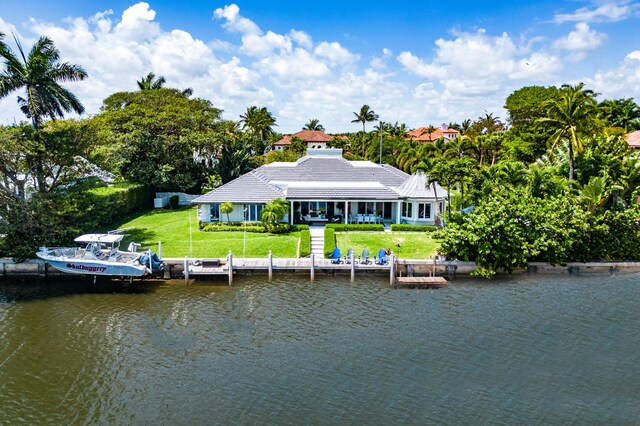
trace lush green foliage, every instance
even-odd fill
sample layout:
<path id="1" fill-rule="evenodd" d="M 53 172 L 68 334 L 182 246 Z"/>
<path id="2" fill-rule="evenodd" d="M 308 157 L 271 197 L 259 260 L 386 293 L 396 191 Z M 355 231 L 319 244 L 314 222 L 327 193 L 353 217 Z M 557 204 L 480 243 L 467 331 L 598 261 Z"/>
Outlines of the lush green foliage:
<path id="1" fill-rule="evenodd" d="M 17 259 L 32 258 L 38 246 L 53 246 L 68 245 L 75 236 L 82 233 L 93 232 L 134 212 L 150 206 L 150 194 L 147 188 L 141 185 L 122 184 L 110 187 L 102 187 L 87 189 L 80 186 L 62 193 L 38 193 L 29 201 L 10 199 L 0 202 L 3 231 L 7 237 L 0 240 L 0 256 L 13 257 Z"/>
<path id="2" fill-rule="evenodd" d="M 329 257 L 333 251 L 336 246 L 335 231 L 333 227 L 326 226 L 324 232 L 324 251 L 325 257 Z"/>
<path id="3" fill-rule="evenodd" d="M 299 257 L 306 257 L 310 256 L 311 252 L 311 242 L 310 233 L 309 229 L 305 229 L 300 231 L 300 242 Z"/>

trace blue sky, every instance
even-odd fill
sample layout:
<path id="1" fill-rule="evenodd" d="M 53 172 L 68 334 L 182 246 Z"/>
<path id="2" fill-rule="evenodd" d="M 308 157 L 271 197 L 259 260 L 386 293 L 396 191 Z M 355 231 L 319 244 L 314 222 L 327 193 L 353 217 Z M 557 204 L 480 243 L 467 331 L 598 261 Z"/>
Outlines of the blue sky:
<path id="1" fill-rule="evenodd" d="M 361 2 L 333 1 L 239 1 L 235 3 L 214 1 L 155 1 L 30 1 L 5 3 L 0 10 L 0 32 L 15 33 L 27 46 L 41 35 L 49 35 L 60 49 L 64 59 L 84 66 L 90 77 L 87 81 L 68 85 L 86 105 L 88 115 L 96 113 L 105 97 L 119 90 L 135 90 L 135 81 L 150 71 L 166 77 L 169 86 L 194 88 L 194 95 L 207 99 L 223 109 L 226 119 L 235 119 L 250 105 L 267 106 L 277 118 L 280 133 L 297 132 L 310 118 L 318 118 L 330 132 L 357 131 L 358 125 L 350 123 L 353 113 L 364 103 L 371 105 L 383 121 L 402 122 L 414 127 L 475 118 L 489 111 L 505 119 L 504 98 L 523 85 L 549 85 L 583 81 L 603 98 L 640 97 L 640 36 L 638 30 L 640 7 L 639 1 L 612 0 L 524 1 L 515 2 L 465 1 L 435 2 L 431 1 Z M 15 94 L 0 102 L 0 123 L 6 124 L 22 118 L 15 102 Z"/>

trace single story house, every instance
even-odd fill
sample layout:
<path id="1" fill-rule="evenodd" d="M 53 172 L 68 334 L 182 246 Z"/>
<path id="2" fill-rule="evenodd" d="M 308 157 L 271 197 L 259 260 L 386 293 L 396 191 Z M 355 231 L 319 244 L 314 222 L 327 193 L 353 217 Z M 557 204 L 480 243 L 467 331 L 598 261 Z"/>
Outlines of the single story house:
<path id="1" fill-rule="evenodd" d="M 331 136 L 322 131 L 316 130 L 303 130 L 291 135 L 286 135 L 281 139 L 274 143 L 274 150 L 281 151 L 286 147 L 291 146 L 291 140 L 294 136 L 306 143 L 308 149 L 324 149 L 329 141 L 333 140 L 333 136 Z"/>
<path id="2" fill-rule="evenodd" d="M 435 182 L 430 182 L 424 173 L 409 175 L 398 169 L 385 164 L 380 165 L 369 161 L 350 161 L 343 158 L 341 149 L 309 149 L 306 156 L 295 162 L 275 162 L 262 166 L 195 199 L 191 203 L 200 206 L 200 218 L 201 222 L 224 221 L 228 218 L 220 213 L 220 203 L 230 202 L 234 205 L 228 219 L 232 221 L 260 221 L 263 207 L 277 197 L 289 201 L 290 207 L 285 220 L 292 224 L 303 223 L 382 223 L 434 224 L 437 212 L 443 213 L 447 191 Z"/>
<path id="3" fill-rule="evenodd" d="M 421 127 L 407 132 L 407 136 L 406 139 L 416 141 L 420 143 L 433 142 L 441 138 L 447 141 L 453 140 L 459 136 L 459 132 L 457 130 L 449 128 L 444 122 L 439 128 L 432 128 L 431 130 L 427 127 Z"/>

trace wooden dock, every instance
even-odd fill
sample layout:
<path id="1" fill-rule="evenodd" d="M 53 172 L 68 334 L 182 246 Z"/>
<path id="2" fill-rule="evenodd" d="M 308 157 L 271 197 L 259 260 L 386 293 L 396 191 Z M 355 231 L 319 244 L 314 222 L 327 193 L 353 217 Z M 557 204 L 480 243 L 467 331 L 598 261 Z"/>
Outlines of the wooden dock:
<path id="1" fill-rule="evenodd" d="M 395 284 L 396 288 L 409 289 L 418 289 L 443 288 L 448 286 L 448 282 L 444 277 L 434 276 L 429 277 L 425 276 L 426 277 L 396 277 Z"/>

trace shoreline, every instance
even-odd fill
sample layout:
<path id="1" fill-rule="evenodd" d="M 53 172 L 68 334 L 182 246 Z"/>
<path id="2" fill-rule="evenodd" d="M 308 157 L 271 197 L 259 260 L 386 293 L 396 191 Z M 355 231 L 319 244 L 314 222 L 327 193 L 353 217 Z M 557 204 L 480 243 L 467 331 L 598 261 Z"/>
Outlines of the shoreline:
<path id="1" fill-rule="evenodd" d="M 451 261 L 428 259 L 397 259 L 393 270 L 388 266 L 364 266 L 356 265 L 352 268 L 349 264 L 335 265 L 326 265 L 315 263 L 313 268 L 308 265 L 301 265 L 300 258 L 277 258 L 282 267 L 275 264 L 270 270 L 265 267 L 238 267 L 238 263 L 246 259 L 233 258 L 233 275 L 264 275 L 269 278 L 272 272 L 310 275 L 312 281 L 314 274 L 327 275 L 387 275 L 394 273 L 399 277 L 426 276 L 442 276 L 452 280 L 458 276 L 467 277 L 479 267 L 473 262 Z M 501 273 L 497 275 L 502 276 L 522 274 L 577 275 L 607 274 L 640 272 L 640 261 L 626 261 L 624 262 L 572 262 L 565 265 L 553 265 L 543 262 L 531 262 L 527 268 L 516 269 L 512 274 Z M 11 259 L 0 258 L 0 280 L 15 278 L 36 278 L 41 279 L 66 277 L 71 278 L 75 277 L 80 278 L 90 276 L 90 274 L 70 274 L 59 271 L 40 259 L 29 259 L 22 262 L 15 262 Z M 154 275 L 148 278 L 164 280 L 211 278 L 217 276 L 227 276 L 227 273 L 205 274 L 184 274 L 186 264 L 190 265 L 195 259 L 183 258 L 165 258 L 166 272 L 162 275 Z M 227 264 L 227 259 L 217 259 L 222 267 Z"/>

